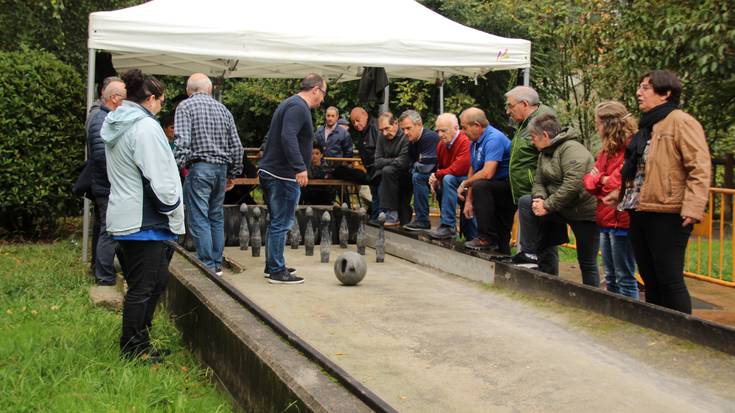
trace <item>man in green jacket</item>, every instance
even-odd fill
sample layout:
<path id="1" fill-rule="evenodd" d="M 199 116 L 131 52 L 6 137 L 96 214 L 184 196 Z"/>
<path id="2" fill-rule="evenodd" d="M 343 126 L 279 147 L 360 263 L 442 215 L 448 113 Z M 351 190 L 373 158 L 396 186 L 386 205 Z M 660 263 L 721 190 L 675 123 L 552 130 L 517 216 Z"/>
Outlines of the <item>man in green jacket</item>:
<path id="1" fill-rule="evenodd" d="M 547 113 L 554 114 L 553 108 L 540 104 L 539 95 L 533 88 L 526 86 L 516 86 L 505 94 L 506 102 L 506 112 L 513 121 L 517 122 L 516 132 L 512 139 L 510 161 L 510 173 L 509 178 L 514 204 L 518 205 L 518 201 L 521 196 L 531 194 L 539 153 L 530 140 L 530 135 L 527 127 L 529 122 L 535 117 Z M 526 246 L 529 242 L 525 239 L 523 228 L 519 228 L 518 235 L 519 240 L 518 245 L 519 252 L 513 256 L 513 261 L 519 263 L 537 263 L 535 252 L 529 250 Z"/>

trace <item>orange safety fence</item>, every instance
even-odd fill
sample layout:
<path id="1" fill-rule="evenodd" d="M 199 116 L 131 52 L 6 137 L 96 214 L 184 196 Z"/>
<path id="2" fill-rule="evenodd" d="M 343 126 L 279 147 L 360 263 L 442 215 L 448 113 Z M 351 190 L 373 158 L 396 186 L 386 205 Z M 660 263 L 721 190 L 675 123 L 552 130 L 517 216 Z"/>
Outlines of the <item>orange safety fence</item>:
<path id="1" fill-rule="evenodd" d="M 704 219 L 694 226 L 686 251 L 684 271 L 685 276 L 730 287 L 735 287 L 735 281 L 733 277 L 733 268 L 735 268 L 735 256 L 733 249 L 735 245 L 735 189 L 717 188 L 711 188 L 709 194 L 709 201 Z M 511 243 L 515 245 L 517 238 L 518 219 L 516 214 L 513 226 Z M 570 242 L 561 247 L 576 249 L 576 243 L 569 227 Z M 640 276 L 636 273 L 636 278 L 642 283 Z"/>

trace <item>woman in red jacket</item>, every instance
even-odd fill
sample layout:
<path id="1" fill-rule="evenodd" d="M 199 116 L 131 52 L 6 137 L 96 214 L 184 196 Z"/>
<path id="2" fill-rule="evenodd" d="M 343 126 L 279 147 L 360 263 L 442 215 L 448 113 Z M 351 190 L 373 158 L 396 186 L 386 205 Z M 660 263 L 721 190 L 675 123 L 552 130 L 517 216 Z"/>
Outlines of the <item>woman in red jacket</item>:
<path id="1" fill-rule="evenodd" d="M 603 101 L 595 108 L 595 125 L 602 142 L 602 149 L 598 156 L 594 169 L 583 178 L 586 190 L 597 197 L 596 221 L 600 229 L 600 240 L 607 291 L 621 294 L 635 299 L 639 297 L 637 282 L 634 276 L 635 270 L 635 260 L 631 242 L 628 235 L 629 217 L 627 212 L 618 210 L 613 206 L 609 206 L 603 203 L 603 198 L 611 192 L 621 188 L 621 169 L 624 159 L 625 148 L 630 138 L 637 130 L 635 121 L 622 103 L 615 101 Z"/>

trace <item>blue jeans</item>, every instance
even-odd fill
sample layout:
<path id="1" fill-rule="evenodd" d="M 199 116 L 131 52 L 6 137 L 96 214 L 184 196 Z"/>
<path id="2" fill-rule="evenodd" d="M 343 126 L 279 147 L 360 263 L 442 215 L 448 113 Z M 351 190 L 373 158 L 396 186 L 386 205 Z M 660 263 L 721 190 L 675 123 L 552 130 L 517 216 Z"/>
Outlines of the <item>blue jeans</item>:
<path id="1" fill-rule="evenodd" d="M 634 276 L 635 270 L 635 260 L 632 246 L 629 236 L 618 236 L 610 232 L 604 232 L 600 231 L 600 243 L 602 254 L 603 267 L 606 281 L 607 291 L 624 295 L 636 299 L 640 298 L 636 280 Z"/>
<path id="2" fill-rule="evenodd" d="M 430 173 L 425 173 L 413 171 L 412 176 L 414 203 L 415 221 L 419 223 L 429 223 L 429 199 L 430 189 L 428 183 Z"/>
<path id="3" fill-rule="evenodd" d="M 287 234 L 295 221 L 295 213 L 301 191 L 300 187 L 296 182 L 278 179 L 261 172 L 260 177 L 260 183 L 270 215 L 270 221 L 266 235 L 266 270 L 271 275 L 286 271 L 286 267 L 284 255 L 284 249 Z"/>
<path id="4" fill-rule="evenodd" d="M 202 162 L 196 162 L 189 167 L 189 175 L 185 178 L 184 189 L 184 203 L 190 232 L 192 236 L 197 253 L 197 257 L 210 269 L 214 271 L 221 268 L 222 259 L 224 248 L 224 204 L 227 166 Z"/>
<path id="5" fill-rule="evenodd" d="M 456 215 L 458 200 L 457 189 L 460 183 L 466 179 L 466 176 L 455 176 L 447 174 L 443 177 L 441 187 L 437 194 L 440 199 L 440 223 L 451 228 L 456 230 Z M 464 235 L 466 240 L 473 240 L 477 235 L 477 225 L 475 219 L 467 219 L 460 210 L 460 230 Z"/>

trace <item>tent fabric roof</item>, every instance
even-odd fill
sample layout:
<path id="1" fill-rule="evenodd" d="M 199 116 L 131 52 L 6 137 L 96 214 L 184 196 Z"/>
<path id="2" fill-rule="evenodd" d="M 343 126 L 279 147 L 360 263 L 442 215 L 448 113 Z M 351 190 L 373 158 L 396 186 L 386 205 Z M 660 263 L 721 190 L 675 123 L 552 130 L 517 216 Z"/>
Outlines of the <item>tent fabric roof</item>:
<path id="1" fill-rule="evenodd" d="M 88 48 L 112 51 L 114 64 L 118 71 L 136 67 L 153 74 L 188 75 L 194 72 L 203 72 L 213 76 L 299 78 L 314 71 L 333 79 L 347 80 L 359 78 L 363 68 L 370 66 L 384 67 L 391 78 L 411 78 L 428 80 L 455 75 L 477 76 L 489 71 L 530 67 L 530 42 L 526 40 L 502 38 L 461 25 L 438 14 L 412 0 L 316 0 L 300 1 L 278 0 L 154 0 L 141 5 L 116 11 L 96 12 L 90 15 Z"/>

